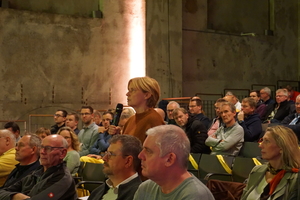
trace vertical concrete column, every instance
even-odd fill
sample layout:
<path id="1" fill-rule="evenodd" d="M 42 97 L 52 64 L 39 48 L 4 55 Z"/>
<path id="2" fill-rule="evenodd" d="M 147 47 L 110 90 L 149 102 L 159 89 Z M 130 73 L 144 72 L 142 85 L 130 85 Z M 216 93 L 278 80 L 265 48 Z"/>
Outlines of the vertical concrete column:
<path id="1" fill-rule="evenodd" d="M 169 97 L 180 97 L 182 94 L 182 1 L 159 0 L 161 1 L 146 1 L 146 75 L 155 78 L 160 83 L 161 89 L 161 94 L 162 98 Z"/>

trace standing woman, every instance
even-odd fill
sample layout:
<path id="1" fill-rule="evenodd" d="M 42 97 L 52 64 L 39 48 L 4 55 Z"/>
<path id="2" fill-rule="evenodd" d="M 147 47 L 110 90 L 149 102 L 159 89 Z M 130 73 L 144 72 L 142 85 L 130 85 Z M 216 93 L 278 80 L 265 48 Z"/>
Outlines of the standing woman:
<path id="1" fill-rule="evenodd" d="M 60 128 L 57 134 L 63 136 L 66 140 L 68 143 L 67 155 L 65 156 L 64 161 L 66 161 L 67 167 L 72 175 L 73 176 L 76 174 L 79 168 L 80 164 L 80 156 L 78 152 L 79 150 L 79 144 L 80 144 L 77 136 L 73 130 L 71 128 L 67 127 L 63 127 L 61 128 Z"/>
<path id="2" fill-rule="evenodd" d="M 126 95 L 129 106 L 133 107 L 136 112 L 134 116 L 130 117 L 125 125 L 123 130 L 123 134 L 133 135 L 139 139 L 143 143 L 146 137 L 145 132 L 150 128 L 160 125 L 164 125 L 164 122 L 161 117 L 154 109 L 159 99 L 160 95 L 160 87 L 158 83 L 155 79 L 148 77 L 137 77 L 129 80 L 128 85 L 128 91 Z"/>
<path id="3" fill-rule="evenodd" d="M 268 127 L 265 134 L 260 142 L 259 147 L 261 148 L 262 158 L 268 161 L 268 164 L 254 167 L 249 176 L 249 180 L 244 190 L 241 200 L 273 200 L 277 199 L 284 200 L 297 199 L 298 185 L 297 179 L 298 175 L 298 169 L 300 166 L 300 151 L 298 147 L 298 139 L 294 132 L 289 128 L 281 126 Z"/>

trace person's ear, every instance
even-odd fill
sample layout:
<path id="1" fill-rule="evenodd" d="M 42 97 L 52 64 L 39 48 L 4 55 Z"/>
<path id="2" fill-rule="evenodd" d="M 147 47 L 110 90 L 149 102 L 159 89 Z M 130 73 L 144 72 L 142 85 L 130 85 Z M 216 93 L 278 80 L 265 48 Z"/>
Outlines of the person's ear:
<path id="1" fill-rule="evenodd" d="M 166 159 L 165 166 L 168 167 L 172 166 L 176 161 L 177 157 L 176 154 L 172 153 L 170 153 L 166 155 Z"/>
<path id="2" fill-rule="evenodd" d="M 125 168 L 128 168 L 132 166 L 133 164 L 133 156 L 127 156 L 126 159 L 125 164 Z"/>

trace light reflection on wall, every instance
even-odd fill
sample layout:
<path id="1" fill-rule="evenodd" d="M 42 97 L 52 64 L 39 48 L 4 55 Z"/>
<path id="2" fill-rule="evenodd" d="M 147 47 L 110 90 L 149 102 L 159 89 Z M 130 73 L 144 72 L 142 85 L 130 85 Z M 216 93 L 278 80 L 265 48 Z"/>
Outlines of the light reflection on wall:
<path id="1" fill-rule="evenodd" d="M 133 0 L 131 6 L 132 14 L 129 26 L 128 25 L 129 31 L 128 29 L 129 37 L 129 67 L 130 71 L 129 78 L 145 76 L 145 61 L 146 63 L 145 56 L 145 0 Z"/>

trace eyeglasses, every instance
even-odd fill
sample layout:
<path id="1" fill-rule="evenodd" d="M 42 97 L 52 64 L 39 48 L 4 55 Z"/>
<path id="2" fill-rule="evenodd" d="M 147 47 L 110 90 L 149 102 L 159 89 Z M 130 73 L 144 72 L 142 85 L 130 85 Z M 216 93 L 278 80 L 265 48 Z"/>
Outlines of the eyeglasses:
<path id="1" fill-rule="evenodd" d="M 42 145 L 40 149 L 42 150 L 43 148 L 45 152 L 49 153 L 55 149 L 56 148 L 61 149 L 65 147 L 56 147 L 48 146 L 44 146 Z"/>
<path id="2" fill-rule="evenodd" d="M 196 105 L 190 105 L 189 107 L 191 108 L 196 107 L 198 106 Z"/>
<path id="3" fill-rule="evenodd" d="M 258 142 L 260 144 L 264 143 L 265 144 L 269 144 L 270 142 L 270 141 L 266 139 L 260 138 Z"/>
<path id="4" fill-rule="evenodd" d="M 138 91 L 136 90 L 138 89 L 130 88 L 132 89 L 128 89 L 129 94 L 130 93 Z"/>
<path id="5" fill-rule="evenodd" d="M 175 110 L 173 109 L 171 110 L 167 110 L 167 112 L 173 112 Z"/>
<path id="6" fill-rule="evenodd" d="M 63 116 L 58 114 L 54 114 L 54 117 L 63 117 Z"/>
<path id="7" fill-rule="evenodd" d="M 81 116 L 87 115 L 91 115 L 91 113 L 80 113 Z"/>
<path id="8" fill-rule="evenodd" d="M 120 154 L 118 155 L 112 152 L 108 151 L 107 151 L 103 153 L 101 153 L 102 158 L 106 156 L 107 156 L 107 159 L 111 159 L 112 156 L 129 156 L 127 155 L 122 155 Z"/>
<path id="9" fill-rule="evenodd" d="M 286 96 L 284 95 L 276 95 L 276 99 L 278 96 L 280 98 Z"/>
<path id="10" fill-rule="evenodd" d="M 112 152 L 106 151 L 103 153 L 101 153 L 102 158 L 103 157 L 107 156 L 108 160 L 109 159 L 113 156 L 118 156 Z"/>

